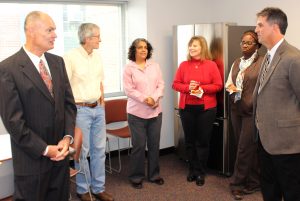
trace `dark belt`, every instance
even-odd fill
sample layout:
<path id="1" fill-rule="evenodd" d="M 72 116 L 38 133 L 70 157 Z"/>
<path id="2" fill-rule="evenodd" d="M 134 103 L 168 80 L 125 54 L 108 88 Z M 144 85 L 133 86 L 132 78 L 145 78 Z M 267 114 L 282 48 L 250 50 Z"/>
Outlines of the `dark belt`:
<path id="1" fill-rule="evenodd" d="M 98 105 L 97 101 L 93 103 L 76 103 L 76 105 L 87 107 L 93 108 L 97 106 Z"/>

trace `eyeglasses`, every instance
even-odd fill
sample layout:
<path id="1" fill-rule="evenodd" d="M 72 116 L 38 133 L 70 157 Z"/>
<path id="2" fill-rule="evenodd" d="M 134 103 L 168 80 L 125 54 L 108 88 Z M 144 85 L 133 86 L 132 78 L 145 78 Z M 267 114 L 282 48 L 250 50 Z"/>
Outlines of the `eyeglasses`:
<path id="1" fill-rule="evenodd" d="M 249 46 L 254 45 L 257 43 L 250 41 L 242 41 L 241 43 L 240 41 L 240 46 L 246 45 Z"/>

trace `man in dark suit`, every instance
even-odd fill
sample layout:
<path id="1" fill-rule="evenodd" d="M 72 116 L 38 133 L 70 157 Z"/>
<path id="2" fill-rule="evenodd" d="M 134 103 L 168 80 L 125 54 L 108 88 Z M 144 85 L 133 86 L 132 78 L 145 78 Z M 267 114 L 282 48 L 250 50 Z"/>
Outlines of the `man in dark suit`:
<path id="1" fill-rule="evenodd" d="M 56 37 L 54 21 L 47 14 L 37 11 L 33 11 L 27 15 L 24 26 L 26 38 L 26 43 L 18 52 L 6 59 L 0 63 L 0 109 L 1 117 L 5 126 L 11 137 L 11 141 L 14 173 L 14 200 L 39 201 L 67 201 L 69 196 L 69 182 L 68 151 L 69 145 L 73 138 L 75 124 L 76 108 L 70 85 L 67 76 L 63 60 L 61 57 L 45 52 L 54 48 L 54 42 Z"/>
<path id="2" fill-rule="evenodd" d="M 260 146 L 259 153 L 261 168 L 261 185 L 263 197 L 265 201 L 281 201 L 283 197 L 285 201 L 300 201 L 300 81 L 299 77 L 300 73 L 300 51 L 296 48 L 287 43 L 284 37 L 288 23 L 286 14 L 278 8 L 266 8 L 257 14 L 257 23 L 255 31 L 258 34 L 259 42 L 266 46 L 268 52 L 262 65 L 259 77 L 254 92 L 254 111 Z"/>

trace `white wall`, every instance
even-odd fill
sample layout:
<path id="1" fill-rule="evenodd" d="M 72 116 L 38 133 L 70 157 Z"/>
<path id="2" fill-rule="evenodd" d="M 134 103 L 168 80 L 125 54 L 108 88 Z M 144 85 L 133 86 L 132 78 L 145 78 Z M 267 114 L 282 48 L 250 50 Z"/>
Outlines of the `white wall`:
<path id="1" fill-rule="evenodd" d="M 1 119 L 0 117 L 0 136 L 2 134 L 6 134 L 7 132 L 5 128 Z"/>
<path id="2" fill-rule="evenodd" d="M 227 1 L 212 0 L 211 3 L 216 5 L 218 5 L 214 7 L 214 13 L 218 13 L 218 15 L 213 15 L 211 20 L 218 21 L 233 21 L 238 23 L 238 25 L 251 25 L 255 26 L 256 22 L 256 13 L 260 11 L 266 7 L 278 7 L 283 10 L 286 14 L 288 18 L 288 26 L 285 38 L 286 38 L 288 42 L 300 49 L 300 39 L 299 34 L 300 36 L 299 21 L 300 17 L 299 6 L 299 1 L 295 0 L 286 0 L 282 1 L 278 0 L 254 0 L 248 3 L 244 1 L 236 0 L 225 0 Z M 231 9 L 223 9 L 228 7 Z"/>
<path id="3" fill-rule="evenodd" d="M 129 0 L 129 12 L 131 8 L 137 9 L 135 14 L 131 13 L 131 17 L 136 24 L 129 23 L 129 29 L 134 29 L 128 31 L 135 37 L 129 36 L 130 40 L 136 37 L 146 37 L 150 41 L 154 48 L 154 59 L 161 65 L 166 86 L 165 95 L 163 101 L 163 121 L 161 141 L 161 148 L 174 146 L 174 109 L 173 97 L 174 93 L 171 87 L 174 74 L 173 57 L 173 46 L 172 29 L 174 25 L 199 23 L 222 22 L 235 22 L 239 25 L 255 25 L 256 19 L 256 13 L 268 6 L 280 7 L 286 13 L 288 17 L 289 26 L 287 31 L 286 38 L 290 43 L 300 48 L 300 29 L 297 27 L 299 23 L 297 21 L 300 17 L 299 7 L 296 0 L 287 0 L 283 1 L 277 0 L 254 0 L 249 2 L 238 0 L 227 0 L 223 1 L 217 0 L 135 0 Z M 145 33 L 141 30 L 144 29 Z"/>
<path id="4" fill-rule="evenodd" d="M 127 49 L 134 39 L 139 38 L 147 38 L 147 18 L 146 13 L 147 15 L 146 4 L 146 0 L 130 0 L 128 4 L 128 8 L 127 10 L 128 12 L 127 19 L 128 25 L 127 23 L 128 32 L 128 36 L 127 40 L 128 44 Z"/>

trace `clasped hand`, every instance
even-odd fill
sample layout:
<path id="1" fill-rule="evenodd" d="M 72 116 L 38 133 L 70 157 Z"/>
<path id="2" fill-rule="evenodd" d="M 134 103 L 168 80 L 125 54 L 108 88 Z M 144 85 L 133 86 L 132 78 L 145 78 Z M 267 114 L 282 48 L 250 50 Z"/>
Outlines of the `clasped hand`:
<path id="1" fill-rule="evenodd" d="M 199 82 L 192 80 L 191 80 L 189 84 L 189 88 L 190 92 L 191 90 L 195 90 L 199 88 Z"/>
<path id="2" fill-rule="evenodd" d="M 60 142 L 56 145 L 48 145 L 48 152 L 46 156 L 50 158 L 51 160 L 56 161 L 60 161 L 64 159 L 69 153 L 69 149 L 70 139 L 67 137 L 59 141 Z"/>
<path id="3" fill-rule="evenodd" d="M 151 97 L 147 97 L 144 101 L 147 105 L 154 109 L 155 108 L 158 106 L 158 102 L 155 102 L 153 98 Z"/>

